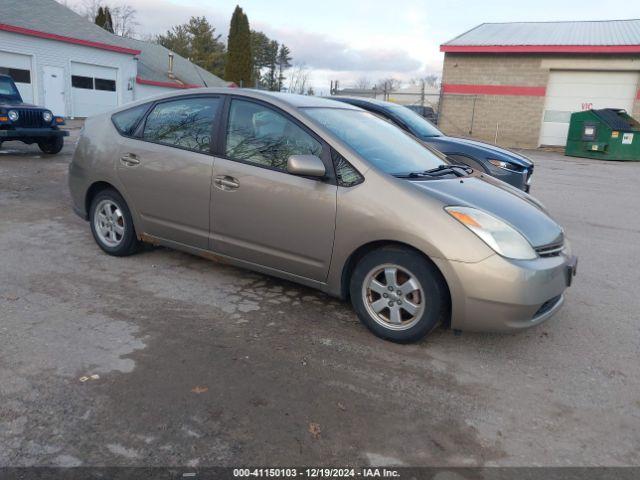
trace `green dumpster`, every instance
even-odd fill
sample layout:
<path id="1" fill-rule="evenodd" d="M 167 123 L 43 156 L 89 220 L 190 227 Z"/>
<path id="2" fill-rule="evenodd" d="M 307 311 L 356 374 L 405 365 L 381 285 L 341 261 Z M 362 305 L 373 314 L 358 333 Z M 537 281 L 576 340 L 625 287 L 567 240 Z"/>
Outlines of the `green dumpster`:
<path id="1" fill-rule="evenodd" d="M 640 161 L 640 124 L 623 110 L 617 109 L 599 109 L 573 113 L 571 117 L 565 154 L 569 156 L 607 160 L 630 161 Z"/>

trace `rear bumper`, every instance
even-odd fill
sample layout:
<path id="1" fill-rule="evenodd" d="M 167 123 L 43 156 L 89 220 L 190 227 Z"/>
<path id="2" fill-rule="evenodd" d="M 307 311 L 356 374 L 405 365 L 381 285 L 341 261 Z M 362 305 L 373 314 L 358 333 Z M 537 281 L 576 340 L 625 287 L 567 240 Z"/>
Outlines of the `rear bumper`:
<path id="1" fill-rule="evenodd" d="M 452 299 L 452 309 L 451 328 L 468 331 L 509 331 L 525 329 L 540 324 L 554 315 L 564 303 L 564 292 L 571 283 L 576 272 L 577 260 L 567 249 L 558 256 L 527 261 L 508 260 L 496 254 L 478 263 L 470 263 L 447 261 L 436 261 L 448 282 Z"/>
<path id="2" fill-rule="evenodd" d="M 35 138 L 41 138 L 64 137 L 69 135 L 69 132 L 65 130 L 56 130 L 49 128 L 17 128 L 12 130 L 0 130 L 0 141 L 6 141 L 21 140 Z"/>

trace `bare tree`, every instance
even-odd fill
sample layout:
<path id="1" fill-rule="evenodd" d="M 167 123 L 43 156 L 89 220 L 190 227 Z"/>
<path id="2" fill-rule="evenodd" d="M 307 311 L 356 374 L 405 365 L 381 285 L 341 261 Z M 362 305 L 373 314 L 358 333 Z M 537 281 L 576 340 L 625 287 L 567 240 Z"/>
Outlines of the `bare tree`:
<path id="1" fill-rule="evenodd" d="M 114 34 L 125 37 L 134 37 L 139 24 L 137 21 L 137 11 L 131 5 L 124 3 L 114 5 L 102 0 L 82 0 L 81 4 L 70 5 L 68 0 L 58 0 L 61 4 L 70 8 L 94 23 L 100 7 L 108 7 L 112 15 Z"/>
<path id="2" fill-rule="evenodd" d="M 390 77 L 388 78 L 380 79 L 378 82 L 377 86 L 379 89 L 383 89 L 387 91 L 392 91 L 397 90 L 400 86 L 400 81 L 394 78 Z"/>
<path id="3" fill-rule="evenodd" d="M 101 6 L 104 6 L 102 0 L 82 0 L 81 4 L 77 6 L 74 10 L 88 19 L 93 22 L 97 16 L 98 10 Z"/>
<path id="4" fill-rule="evenodd" d="M 439 85 L 440 77 L 436 74 L 431 74 L 421 77 L 415 78 L 411 80 L 411 84 L 416 85 L 420 85 L 424 83 L 424 85 L 435 88 Z"/>
<path id="5" fill-rule="evenodd" d="M 134 37 L 136 30 L 139 25 L 137 21 L 137 11 L 131 6 L 127 4 L 121 4 L 121 5 L 110 8 L 113 21 L 114 34 L 125 37 Z"/>
<path id="6" fill-rule="evenodd" d="M 309 79 L 310 73 L 307 67 L 303 64 L 298 64 L 293 67 L 290 72 L 289 79 L 289 85 L 288 92 L 293 93 L 303 94 L 307 93 L 309 86 Z"/>
<path id="7" fill-rule="evenodd" d="M 367 77 L 362 76 L 355 83 L 355 88 L 357 89 L 364 90 L 368 90 L 372 88 L 372 81 Z"/>

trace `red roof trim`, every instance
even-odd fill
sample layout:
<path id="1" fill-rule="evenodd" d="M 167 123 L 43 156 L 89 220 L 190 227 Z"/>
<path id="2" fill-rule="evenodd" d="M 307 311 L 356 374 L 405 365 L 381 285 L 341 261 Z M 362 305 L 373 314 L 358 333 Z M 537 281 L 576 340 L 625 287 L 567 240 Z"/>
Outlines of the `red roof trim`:
<path id="1" fill-rule="evenodd" d="M 167 82 L 148 80 L 144 79 L 137 75 L 136 79 L 136 83 L 146 85 L 162 87 L 170 88 L 183 89 L 200 88 L 204 88 L 200 85 L 190 84 L 181 84 L 173 82 Z"/>
<path id="2" fill-rule="evenodd" d="M 476 85 L 454 84 L 445 84 L 442 86 L 444 94 L 490 95 L 507 96 L 535 96 L 537 97 L 546 95 L 546 87 L 517 86 L 507 85 Z"/>
<path id="3" fill-rule="evenodd" d="M 622 53 L 640 53 L 640 45 L 613 45 L 609 46 L 605 45 L 497 45 L 493 46 L 489 45 L 472 45 L 468 46 L 460 45 L 440 45 L 440 51 L 447 53 L 572 53 L 595 54 Z"/>
<path id="4" fill-rule="evenodd" d="M 142 51 L 98 42 L 90 41 L 69 37 L 44 32 L 0 23 L 0 30 L 41 38 L 69 43 L 79 45 L 126 54 L 137 55 Z"/>

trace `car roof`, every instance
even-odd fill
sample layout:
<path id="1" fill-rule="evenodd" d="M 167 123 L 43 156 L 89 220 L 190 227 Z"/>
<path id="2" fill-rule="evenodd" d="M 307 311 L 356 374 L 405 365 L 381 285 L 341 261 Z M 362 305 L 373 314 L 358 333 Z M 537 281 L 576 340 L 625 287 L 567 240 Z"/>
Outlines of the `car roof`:
<path id="1" fill-rule="evenodd" d="M 336 101 L 354 105 L 373 105 L 382 107 L 397 106 L 403 106 L 396 103 L 384 101 L 376 99 L 364 97 L 347 97 L 338 96 L 334 97 L 330 97 Z"/>
<path id="2" fill-rule="evenodd" d="M 213 87 L 209 88 L 203 88 L 185 89 L 178 92 L 172 92 L 159 95 L 138 100 L 119 107 L 111 112 L 123 111 L 139 105 L 161 100 L 165 100 L 184 96 L 202 94 L 222 94 L 239 96 L 261 100 L 271 103 L 277 106 L 293 108 L 329 108 L 353 110 L 362 110 L 356 106 L 320 97 L 287 93 L 229 87 Z"/>
<path id="3" fill-rule="evenodd" d="M 284 102 L 295 107 L 314 107 L 337 108 L 345 108 L 345 104 L 325 97 L 319 97 L 307 95 L 303 95 L 288 93 L 257 90 L 244 90 L 256 93 L 261 96 L 266 97 L 272 100 L 276 100 Z"/>

